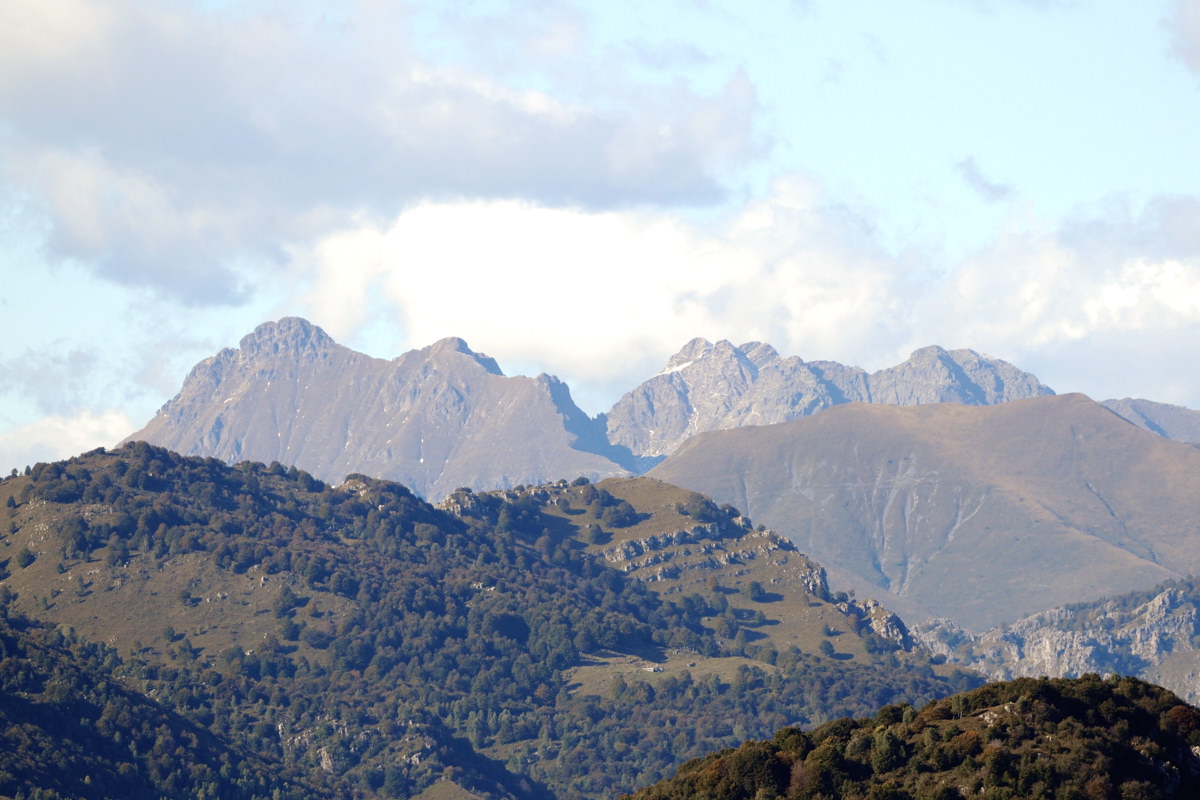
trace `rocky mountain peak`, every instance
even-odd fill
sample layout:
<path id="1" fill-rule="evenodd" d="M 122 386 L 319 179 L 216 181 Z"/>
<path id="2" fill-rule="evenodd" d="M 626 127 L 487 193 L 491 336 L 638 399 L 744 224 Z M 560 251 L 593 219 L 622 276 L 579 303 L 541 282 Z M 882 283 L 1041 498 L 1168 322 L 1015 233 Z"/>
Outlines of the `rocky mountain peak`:
<path id="1" fill-rule="evenodd" d="M 919 348 L 903 363 L 868 375 L 863 369 L 830 362 L 807 362 L 796 356 L 784 358 L 770 345 L 752 340 L 738 347 L 723 339 L 714 344 L 697 337 L 669 359 L 666 369 L 620 399 L 607 416 L 610 440 L 640 458 L 660 458 L 675 451 L 688 438 L 700 432 L 782 422 L 805 416 L 840 403 L 857 402 L 909 405 L 949 402 L 986 405 L 1054 393 L 1034 377 L 1003 361 L 968 350 L 948 350 L 936 345 Z"/>
<path id="2" fill-rule="evenodd" d="M 326 354 L 337 346 L 333 339 L 320 327 L 298 317 L 286 317 L 277 321 L 263 323 L 240 341 L 239 346 L 243 357 L 252 360 L 263 358 L 271 359 L 286 356 L 314 359 Z"/>
<path id="3" fill-rule="evenodd" d="M 922 367 L 934 369 L 944 369 L 953 365 L 954 360 L 946 349 L 938 345 L 929 345 L 914 350 L 910 355 L 906 363 L 915 367 Z"/>
<path id="4" fill-rule="evenodd" d="M 494 359 L 484 354 L 474 352 L 463 339 L 456 337 L 446 337 L 436 342 L 426 350 L 431 357 L 442 357 L 448 354 L 459 354 L 466 355 L 485 369 L 488 373 L 499 376 L 505 375 Z"/>
<path id="5" fill-rule="evenodd" d="M 689 341 L 676 353 L 668 359 L 664 373 L 668 373 L 678 371 L 707 356 L 713 350 L 713 343 L 701 337 L 696 337 Z"/>
<path id="6" fill-rule="evenodd" d="M 967 349 L 947 350 L 939 346 L 933 345 L 915 350 L 908 360 L 897 366 L 877 371 L 870 376 L 871 402 L 901 405 L 915 405 L 928 403 L 953 402 L 971 405 L 988 405 L 1031 397 L 1054 395 L 1053 390 L 1043 384 L 1033 375 L 1017 368 L 1008 362 Z"/>
<path id="7" fill-rule="evenodd" d="M 309 350 L 319 353 L 332 347 L 336 347 L 334 340 L 319 326 L 299 317 L 285 317 L 281 319 L 262 324 L 242 338 L 238 346 L 244 353 L 253 355 L 264 354 L 276 355 L 288 350 L 299 351 Z"/>
<path id="8" fill-rule="evenodd" d="M 738 349 L 753 363 L 760 368 L 767 364 L 780 360 L 780 356 L 777 350 L 769 344 L 754 341 L 742 344 Z"/>
<path id="9" fill-rule="evenodd" d="M 260 326 L 241 341 L 241 350 L 227 349 L 195 366 L 178 395 L 129 440 L 145 440 L 183 453 L 217 457 L 228 461 L 253 460 L 295 465 L 326 481 L 335 482 L 354 472 L 401 481 L 420 494 L 438 498 L 456 486 L 493 487 L 544 481 L 566 475 L 599 478 L 626 472 L 605 454 L 609 449 L 600 425 L 575 406 L 567 386 L 554 378 L 505 377 L 494 359 L 471 350 L 464 340 L 452 336 L 389 361 L 368 357 L 337 344 L 318 327 L 301 319 L 287 318 Z"/>

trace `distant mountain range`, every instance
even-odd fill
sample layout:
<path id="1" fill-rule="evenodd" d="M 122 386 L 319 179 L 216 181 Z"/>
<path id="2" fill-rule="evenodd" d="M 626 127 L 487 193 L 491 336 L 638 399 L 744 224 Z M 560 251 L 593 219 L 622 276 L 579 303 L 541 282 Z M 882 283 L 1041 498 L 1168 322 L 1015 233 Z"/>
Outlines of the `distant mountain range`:
<path id="1" fill-rule="evenodd" d="M 591 418 L 574 403 L 567 385 L 550 375 L 506 377 L 493 358 L 472 351 L 462 339 L 450 338 L 390 360 L 372 358 L 335 343 L 321 328 L 296 317 L 261 325 L 239 343 L 195 365 L 178 394 L 126 441 L 144 440 L 186 454 L 297 465 L 328 481 L 359 472 L 402 482 L 423 496 L 438 500 L 460 486 L 489 490 L 582 475 L 590 479 L 642 473 L 671 454 L 695 433 L 788 421 L 837 405 L 854 402 L 907 405 L 949 402 L 982 405 L 1054 394 L 1036 378 L 1003 361 L 966 350 L 920 349 L 902 364 L 873 373 L 834 362 L 782 357 L 768 344 L 691 341 L 667 362 L 666 368 L 622 397 L 608 413 Z M 1173 438 L 1200 440 L 1200 412 L 1141 400 L 1108 401 L 1111 408 L 1149 430 Z"/>
<path id="2" fill-rule="evenodd" d="M 644 459 L 660 459 L 673 453 L 690 437 L 700 432 L 783 422 L 812 414 L 835 405 L 854 402 L 905 405 L 950 402 L 980 405 L 1053 394 L 1053 390 L 1009 364 L 968 350 L 947 351 L 939 347 L 927 347 L 913 353 L 907 362 L 869 374 L 860 368 L 825 361 L 805 362 L 797 357 L 782 358 L 772 346 L 755 342 L 736 347 L 724 340 L 715 344 L 695 338 L 669 360 L 666 369 L 623 396 L 606 416 L 609 439 Z"/>

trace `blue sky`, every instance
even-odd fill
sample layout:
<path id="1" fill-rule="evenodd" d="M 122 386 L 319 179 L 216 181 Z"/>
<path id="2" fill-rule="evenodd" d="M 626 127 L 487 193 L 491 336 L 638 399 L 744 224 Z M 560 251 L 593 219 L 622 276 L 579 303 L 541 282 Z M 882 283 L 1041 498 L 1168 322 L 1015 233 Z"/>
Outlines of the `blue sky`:
<path id="1" fill-rule="evenodd" d="M 305 315 L 347 345 L 387 359 L 452 334 L 496 358 L 509 375 L 549 372 L 565 379 L 586 411 L 601 412 L 693 337 L 770 342 L 785 354 L 883 368 L 927 344 L 974 348 L 1030 370 L 1058 391 L 1148 398 L 1200 408 L 1200 375 L 1194 367 L 1200 311 L 1200 0 L 1007 0 L 676 2 L 154 2 L 150 0 L 10 0 L 0 6 L 0 462 L 6 469 L 114 443 L 143 424 L 178 388 L 190 367 L 271 318 Z"/>

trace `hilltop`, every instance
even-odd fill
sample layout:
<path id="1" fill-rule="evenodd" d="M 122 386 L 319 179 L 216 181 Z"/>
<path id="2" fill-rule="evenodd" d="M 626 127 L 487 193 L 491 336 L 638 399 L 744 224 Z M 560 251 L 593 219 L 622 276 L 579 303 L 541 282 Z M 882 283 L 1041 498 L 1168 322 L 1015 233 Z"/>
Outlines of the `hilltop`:
<path id="1" fill-rule="evenodd" d="M 1023 679 L 991 685 L 917 708 L 891 705 L 872 718 L 838 720 L 808 732 L 792 728 L 779 731 L 772 740 L 753 742 L 684 764 L 673 778 L 635 793 L 634 800 L 668 800 L 703 797 L 713 800 L 747 800 L 772 797 L 889 800 L 952 800 L 966 797 L 1042 799 L 1075 798 L 1193 798 L 1200 792 L 1200 712 L 1165 690 L 1130 678 L 1101 679 L 1093 674 L 1077 679 Z"/>

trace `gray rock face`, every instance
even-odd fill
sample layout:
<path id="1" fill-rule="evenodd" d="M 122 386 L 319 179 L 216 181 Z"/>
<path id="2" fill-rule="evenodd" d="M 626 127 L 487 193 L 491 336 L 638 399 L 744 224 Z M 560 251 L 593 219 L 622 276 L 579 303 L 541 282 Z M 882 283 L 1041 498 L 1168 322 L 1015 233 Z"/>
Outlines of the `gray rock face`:
<path id="1" fill-rule="evenodd" d="M 1200 655 L 1196 645 L 1200 612 L 1195 586 L 1185 583 L 1138 595 L 1118 597 L 1080 606 L 1056 608 L 1022 618 L 1012 625 L 993 629 L 976 636 L 966 632 L 949 620 L 940 619 L 918 627 L 912 633 L 934 653 L 976 670 L 994 680 L 1043 675 L 1074 677 L 1090 672 L 1133 675 L 1155 681 L 1193 702 L 1200 697 L 1200 681 L 1195 674 L 1180 674 L 1158 669 L 1169 660 Z"/>
<path id="2" fill-rule="evenodd" d="M 910 405 L 950 402 L 972 405 L 989 405 L 1033 397 L 1053 395 L 1053 391 L 1033 376 L 1004 361 L 986 356 L 969 349 L 948 351 L 936 346 L 929 346 L 916 351 L 902 364 L 873 373 L 869 379 L 869 402 L 896 405 Z"/>
<path id="3" fill-rule="evenodd" d="M 1173 440 L 1192 443 L 1200 443 L 1200 411 L 1180 406 L 1140 399 L 1124 398 L 1103 401 L 1103 405 L 1138 426 Z"/>
<path id="4" fill-rule="evenodd" d="M 553 376 L 505 377 L 493 359 L 471 351 L 461 339 L 449 338 L 386 362 L 337 345 L 323 330 L 299 318 L 264 324 L 243 339 L 237 349 L 226 349 L 194 367 L 178 395 L 127 440 L 145 440 L 186 454 L 217 457 L 227 461 L 253 460 L 296 465 L 327 481 L 339 481 L 352 471 L 398 481 L 427 497 L 441 498 L 458 486 L 503 487 L 581 475 L 594 479 L 627 473 L 619 465 L 587 448 L 603 442 L 603 431 L 572 402 L 568 388 Z"/>
<path id="5" fill-rule="evenodd" d="M 713 344 L 697 337 L 670 359 L 665 370 L 624 396 L 607 415 L 608 437 L 613 444 L 626 447 L 635 455 L 655 459 L 672 453 L 684 441 L 699 432 L 759 424 L 769 424 L 805 415 L 845 400 L 843 391 L 816 365 L 807 365 L 798 358 L 782 359 L 771 346 L 753 342 L 736 347 L 724 340 Z M 835 376 L 852 386 L 861 371 L 833 366 Z"/>
<path id="6" fill-rule="evenodd" d="M 967 350 L 947 351 L 937 346 L 919 349 L 905 363 L 870 374 L 859 368 L 826 361 L 806 362 L 797 357 L 782 358 L 772 346 L 754 341 L 737 347 L 725 340 L 714 343 L 695 338 L 669 360 L 666 369 L 624 396 L 606 416 L 609 441 L 648 461 L 647 466 L 676 451 L 683 442 L 697 433 L 789 421 L 841 403 L 860 402 L 906 405 L 948 402 L 982 405 L 1053 394 L 1052 390 L 1011 364 Z"/>

